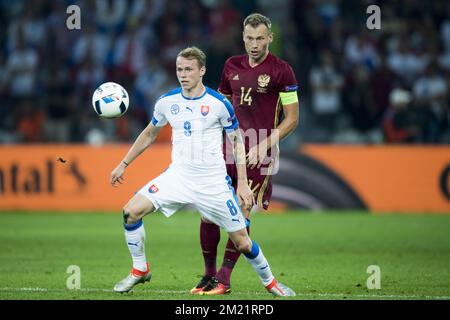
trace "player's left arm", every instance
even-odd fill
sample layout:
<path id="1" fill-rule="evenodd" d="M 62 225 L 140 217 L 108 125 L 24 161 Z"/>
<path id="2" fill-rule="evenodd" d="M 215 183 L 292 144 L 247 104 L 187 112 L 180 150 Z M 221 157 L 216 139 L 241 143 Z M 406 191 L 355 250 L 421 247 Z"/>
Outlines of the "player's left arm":
<path id="1" fill-rule="evenodd" d="M 299 121 L 299 105 L 297 96 L 297 92 L 290 92 L 288 93 L 280 93 L 280 95 L 285 94 L 289 94 L 291 97 L 287 104 L 283 104 L 283 108 L 284 118 L 277 127 L 275 130 L 279 132 L 274 134 L 279 136 L 277 137 L 272 137 L 273 133 L 268 137 L 269 141 L 268 142 L 269 147 L 272 147 L 280 141 L 288 136 L 297 128 Z"/>
<path id="2" fill-rule="evenodd" d="M 248 159 L 248 163 L 249 167 L 253 168 L 256 166 L 260 166 L 267 157 L 267 151 L 271 148 L 278 145 L 279 141 L 283 140 L 295 130 L 299 122 L 299 107 L 297 91 L 298 87 L 296 78 L 292 68 L 289 64 L 285 63 L 279 66 L 280 72 L 276 78 L 280 100 L 283 107 L 284 118 L 265 140 L 260 141 L 258 145 L 249 150 Z"/>
<path id="3" fill-rule="evenodd" d="M 251 208 L 254 203 L 255 203 L 253 193 L 248 184 L 246 166 L 246 159 L 245 146 L 241 132 L 239 128 L 239 124 L 232 105 L 224 96 L 221 100 L 223 104 L 222 108 L 218 108 L 219 120 L 228 137 L 231 142 L 233 147 L 236 166 L 237 169 L 238 181 L 236 193 L 240 205 L 245 205 L 246 208 Z"/>
<path id="4" fill-rule="evenodd" d="M 238 181 L 236 193 L 241 206 L 243 203 L 246 208 L 251 208 L 255 202 L 254 196 L 249 185 L 248 184 L 246 166 L 246 158 L 245 147 L 242 135 L 238 126 L 235 130 L 226 130 L 227 135 L 232 143 L 234 151 L 235 156 L 235 160 L 237 171 Z"/>
<path id="5" fill-rule="evenodd" d="M 267 155 L 268 150 L 279 143 L 282 140 L 288 136 L 297 128 L 299 121 L 299 107 L 297 91 L 291 91 L 287 92 L 280 92 L 280 97 L 282 102 L 284 118 L 271 134 L 257 145 L 250 149 L 248 155 L 248 166 L 252 169 L 255 167 L 260 165 Z"/>

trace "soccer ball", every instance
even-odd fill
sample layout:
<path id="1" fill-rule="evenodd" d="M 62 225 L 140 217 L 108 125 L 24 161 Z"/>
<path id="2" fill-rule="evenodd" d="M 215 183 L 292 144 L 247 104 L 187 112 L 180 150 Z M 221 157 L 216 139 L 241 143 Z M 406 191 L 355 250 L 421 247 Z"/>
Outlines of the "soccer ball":
<path id="1" fill-rule="evenodd" d="M 127 111 L 129 104 L 129 97 L 127 91 L 120 85 L 116 83 L 112 82 L 107 82 L 100 85 L 95 91 L 93 95 L 92 100 L 93 107 L 95 111 L 100 117 L 107 118 L 116 118 L 121 116 Z"/>

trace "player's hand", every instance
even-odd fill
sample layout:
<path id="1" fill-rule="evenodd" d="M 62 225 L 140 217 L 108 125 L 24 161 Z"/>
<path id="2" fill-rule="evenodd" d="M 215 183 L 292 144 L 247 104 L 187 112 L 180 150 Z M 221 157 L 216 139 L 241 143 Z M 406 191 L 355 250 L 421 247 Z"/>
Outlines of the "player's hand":
<path id="1" fill-rule="evenodd" d="M 238 183 L 237 190 L 237 195 L 239 203 L 242 207 L 242 205 L 248 210 L 250 210 L 255 202 L 254 196 L 252 191 L 247 183 Z"/>
<path id="2" fill-rule="evenodd" d="M 267 144 L 263 143 L 256 145 L 251 148 L 250 149 L 247 155 L 247 165 L 250 169 L 254 169 L 256 167 L 260 167 L 263 161 L 267 155 Z"/>
<path id="3" fill-rule="evenodd" d="M 120 163 L 112 172 L 110 176 L 110 182 L 113 187 L 117 187 L 116 183 L 122 184 L 122 183 L 124 180 L 123 175 L 125 171 L 126 166 L 122 163 Z"/>

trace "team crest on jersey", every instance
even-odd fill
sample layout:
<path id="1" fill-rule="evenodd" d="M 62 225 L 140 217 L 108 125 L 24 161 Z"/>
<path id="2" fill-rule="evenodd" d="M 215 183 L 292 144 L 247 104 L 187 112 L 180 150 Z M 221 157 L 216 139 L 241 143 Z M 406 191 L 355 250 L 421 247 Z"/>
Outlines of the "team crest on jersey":
<path id="1" fill-rule="evenodd" d="M 210 108 L 211 107 L 207 106 L 202 105 L 201 108 L 201 113 L 204 117 L 205 116 L 209 113 Z"/>
<path id="2" fill-rule="evenodd" d="M 159 188 L 154 184 L 150 186 L 148 190 L 150 194 L 151 193 L 155 193 L 159 191 Z"/>
<path id="3" fill-rule="evenodd" d="M 170 111 L 171 109 L 171 113 L 175 115 L 179 113 L 180 108 L 177 104 L 173 104 L 175 105 L 172 105 Z"/>
<path id="4" fill-rule="evenodd" d="M 262 87 L 263 88 L 267 87 L 270 81 L 270 76 L 266 74 L 263 74 L 258 77 L 258 86 Z"/>

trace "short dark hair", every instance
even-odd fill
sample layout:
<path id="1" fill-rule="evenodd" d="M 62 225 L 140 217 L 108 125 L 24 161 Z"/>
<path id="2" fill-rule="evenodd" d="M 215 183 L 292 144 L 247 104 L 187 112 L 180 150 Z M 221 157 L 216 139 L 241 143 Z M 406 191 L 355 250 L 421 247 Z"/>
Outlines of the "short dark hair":
<path id="1" fill-rule="evenodd" d="M 198 47 L 192 46 L 193 47 L 188 47 L 182 50 L 178 53 L 177 57 L 182 57 L 188 59 L 196 59 L 200 68 L 205 66 L 206 64 L 206 56 L 204 52 L 200 49 Z"/>
<path id="2" fill-rule="evenodd" d="M 243 23 L 243 25 L 244 27 L 248 25 L 252 26 L 254 28 L 258 27 L 259 25 L 263 24 L 267 27 L 270 32 L 271 30 L 271 24 L 272 26 L 271 20 L 267 17 L 259 13 L 253 13 L 248 16 L 245 19 Z"/>

